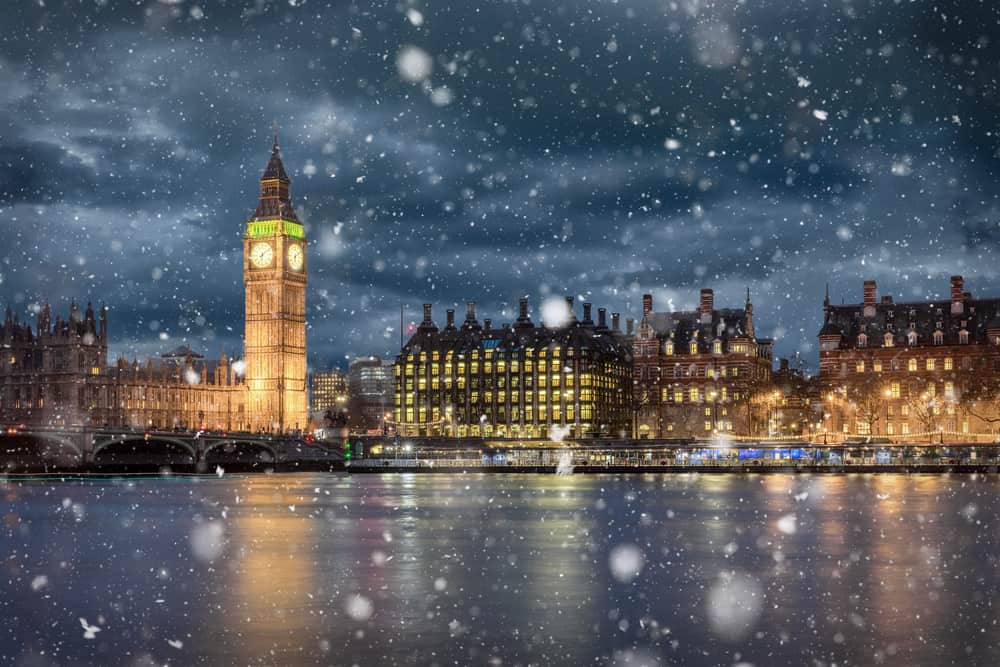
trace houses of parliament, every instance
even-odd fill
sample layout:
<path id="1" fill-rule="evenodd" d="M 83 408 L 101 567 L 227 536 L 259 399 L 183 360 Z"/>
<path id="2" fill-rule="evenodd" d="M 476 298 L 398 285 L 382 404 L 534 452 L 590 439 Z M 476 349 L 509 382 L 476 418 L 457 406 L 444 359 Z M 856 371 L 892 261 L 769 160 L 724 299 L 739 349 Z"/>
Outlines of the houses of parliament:
<path id="1" fill-rule="evenodd" d="M 307 278 L 307 246 L 304 230 L 290 199 L 290 180 L 284 168 L 275 134 L 271 155 L 263 174 L 258 206 L 247 222 L 243 237 L 243 269 L 245 292 L 244 358 L 209 360 L 185 346 L 143 362 L 120 358 L 108 364 L 108 316 L 106 307 L 96 313 L 89 303 L 83 310 L 74 302 L 66 318 L 53 314 L 48 304 L 39 310 L 35 324 L 23 322 L 7 308 L 0 336 L 0 422 L 44 425 L 206 429 L 287 432 L 306 429 L 308 420 L 306 378 L 305 293 Z"/>

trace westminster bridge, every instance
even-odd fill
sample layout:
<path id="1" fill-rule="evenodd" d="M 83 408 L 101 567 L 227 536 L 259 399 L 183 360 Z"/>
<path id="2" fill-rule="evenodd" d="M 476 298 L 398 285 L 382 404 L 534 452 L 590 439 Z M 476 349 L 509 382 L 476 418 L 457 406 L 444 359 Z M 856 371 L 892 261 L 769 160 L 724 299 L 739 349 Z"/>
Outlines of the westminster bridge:
<path id="1" fill-rule="evenodd" d="M 113 428 L 13 426 L 4 428 L 0 436 L 0 469 L 58 469 L 134 467 L 178 468 L 213 471 L 218 468 L 281 469 L 324 469 L 341 467 L 344 452 L 301 436 L 258 433 L 234 433 L 203 431 L 168 431 Z"/>

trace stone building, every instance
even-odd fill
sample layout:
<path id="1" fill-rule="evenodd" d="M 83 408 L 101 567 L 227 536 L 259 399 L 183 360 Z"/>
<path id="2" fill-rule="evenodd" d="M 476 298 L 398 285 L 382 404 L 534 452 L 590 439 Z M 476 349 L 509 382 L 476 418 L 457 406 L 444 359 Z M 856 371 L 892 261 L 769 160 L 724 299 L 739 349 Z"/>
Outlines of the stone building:
<path id="1" fill-rule="evenodd" d="M 992 433 L 999 422 L 997 401 L 1000 396 L 1000 298 L 974 298 L 965 289 L 963 276 L 951 276 L 950 298 L 913 302 L 896 302 L 889 294 L 878 298 L 875 280 L 864 281 L 862 303 L 832 305 L 828 293 L 824 301 L 824 324 L 820 332 L 820 381 L 825 413 L 825 430 L 840 435 L 883 436 L 898 440 L 965 440 L 973 433 Z"/>
<path id="2" fill-rule="evenodd" d="M 654 312 L 652 295 L 643 295 L 643 314 L 632 340 L 634 432 L 637 438 L 710 437 L 718 434 L 767 435 L 766 416 L 773 391 L 770 385 L 773 341 L 757 337 L 749 291 L 743 309 L 715 309 L 713 289 L 701 289 L 698 311 Z"/>
<path id="3" fill-rule="evenodd" d="M 304 230 L 291 204 L 288 180 L 275 137 L 269 162 L 261 179 L 260 202 L 245 226 L 243 274 L 246 292 L 245 359 L 232 361 L 223 354 L 218 361 L 210 361 L 186 347 L 141 363 L 120 358 L 108 366 L 108 321 L 106 308 L 97 317 L 89 304 L 82 315 L 74 302 L 67 319 L 53 320 L 48 304 L 38 311 L 35 329 L 7 311 L 0 337 L 0 419 L 5 424 L 76 425 L 146 428 L 178 428 L 286 432 L 305 429 L 310 422 L 307 409 L 305 327 L 306 244 Z"/>
<path id="4" fill-rule="evenodd" d="M 424 305 L 423 321 L 401 351 L 395 363 L 394 422 L 401 435 L 516 438 L 550 438 L 628 435 L 630 424 L 631 354 L 627 340 L 619 329 L 617 313 L 609 329 L 604 308 L 594 322 L 590 303 L 583 304 L 582 320 L 575 317 L 572 298 L 567 298 L 567 318 L 557 326 L 536 326 L 529 317 L 527 299 L 520 299 L 518 319 L 513 324 L 494 327 L 491 320 L 477 321 L 474 302 L 467 304 L 465 321 L 456 325 L 453 310 L 448 310 L 445 328 L 439 329 L 432 319 L 430 303 Z"/>

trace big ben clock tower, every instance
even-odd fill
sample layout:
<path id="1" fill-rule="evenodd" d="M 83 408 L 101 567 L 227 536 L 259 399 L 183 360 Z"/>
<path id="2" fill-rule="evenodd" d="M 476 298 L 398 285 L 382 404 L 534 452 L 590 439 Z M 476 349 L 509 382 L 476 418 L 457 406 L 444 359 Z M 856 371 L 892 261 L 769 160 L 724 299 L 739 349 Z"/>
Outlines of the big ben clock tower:
<path id="1" fill-rule="evenodd" d="M 290 182 L 281 160 L 275 131 L 271 157 L 262 177 L 259 203 L 252 217 L 248 220 L 244 236 L 245 332 L 246 381 L 248 388 L 247 413 L 251 429 L 283 432 L 306 428 L 308 419 L 306 381 L 305 306 L 306 271 L 306 242 L 303 227 L 297 217 L 290 200 Z"/>

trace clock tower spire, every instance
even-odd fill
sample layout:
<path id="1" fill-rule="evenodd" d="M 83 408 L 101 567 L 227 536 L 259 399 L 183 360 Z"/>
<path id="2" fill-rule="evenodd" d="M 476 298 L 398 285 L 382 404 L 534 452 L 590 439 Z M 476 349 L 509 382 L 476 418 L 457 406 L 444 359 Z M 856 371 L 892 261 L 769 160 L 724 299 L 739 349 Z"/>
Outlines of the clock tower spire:
<path id="1" fill-rule="evenodd" d="M 248 393 L 246 422 L 252 430 L 287 432 L 306 428 L 308 419 L 306 403 L 305 292 L 306 282 L 306 241 L 303 227 L 296 214 L 290 198 L 290 180 L 282 163 L 275 126 L 271 156 L 263 172 L 258 206 L 246 224 L 244 236 L 245 330 L 246 381 Z"/>

